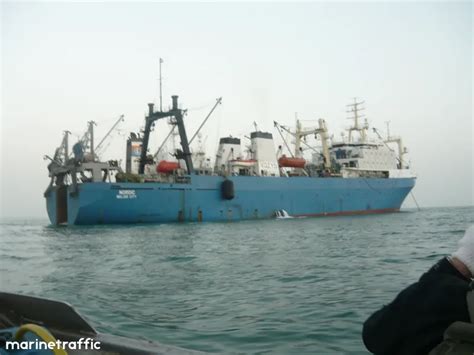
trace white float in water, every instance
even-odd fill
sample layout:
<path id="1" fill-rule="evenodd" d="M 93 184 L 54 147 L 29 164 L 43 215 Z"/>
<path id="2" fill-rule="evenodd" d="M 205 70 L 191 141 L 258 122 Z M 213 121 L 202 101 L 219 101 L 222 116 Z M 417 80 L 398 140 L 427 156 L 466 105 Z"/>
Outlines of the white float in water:
<path id="1" fill-rule="evenodd" d="M 279 210 L 277 210 L 275 211 L 275 215 L 277 219 L 284 219 L 293 218 L 293 217 L 289 215 L 287 211 L 283 209 Z"/>

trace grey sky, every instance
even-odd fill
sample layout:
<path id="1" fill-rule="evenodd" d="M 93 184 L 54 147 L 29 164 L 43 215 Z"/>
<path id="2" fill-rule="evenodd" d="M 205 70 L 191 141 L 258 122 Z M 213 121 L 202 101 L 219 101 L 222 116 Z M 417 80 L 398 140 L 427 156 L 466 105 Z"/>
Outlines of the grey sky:
<path id="1" fill-rule="evenodd" d="M 414 192 L 421 206 L 473 205 L 472 48 L 472 6 L 470 2 L 402 3 L 226 3 L 214 4 L 180 3 L 14 3 L 2 2 L 2 23 L 1 216 L 46 216 L 42 194 L 48 183 L 46 163 L 42 158 L 44 154 L 52 154 L 61 139 L 62 130 L 68 129 L 78 136 L 85 130 L 87 120 L 98 121 L 97 136 L 102 136 L 120 114 L 125 114 L 126 121 L 122 127 L 123 135 L 142 126 L 147 101 L 158 101 L 158 58 L 163 57 L 165 108 L 171 94 L 179 94 L 183 107 L 191 108 L 186 120 L 190 133 L 195 130 L 217 97 L 223 96 L 223 104 L 205 127 L 206 145 L 214 154 L 218 136 L 243 134 L 252 131 L 252 122 L 256 121 L 261 129 L 272 130 L 272 120 L 294 125 L 294 112 L 302 119 L 326 118 L 330 131 L 338 135 L 347 124 L 345 106 L 355 96 L 365 99 L 369 121 L 384 131 L 386 121 L 391 121 L 391 131 L 402 136 L 409 149 L 413 168 L 419 176 Z M 104 158 L 124 158 L 125 137 L 116 134 Z M 156 128 L 163 136 L 169 128 L 161 122 Z M 156 148 L 160 134 L 152 140 Z M 408 197 L 407 206 L 414 205 Z"/>

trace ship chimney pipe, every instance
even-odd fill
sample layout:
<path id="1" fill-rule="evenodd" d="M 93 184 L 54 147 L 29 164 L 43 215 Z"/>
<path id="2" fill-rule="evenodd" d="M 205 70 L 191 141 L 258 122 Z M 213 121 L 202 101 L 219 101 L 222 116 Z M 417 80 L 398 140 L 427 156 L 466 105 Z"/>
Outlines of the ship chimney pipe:
<path id="1" fill-rule="evenodd" d="M 173 95 L 172 98 L 172 108 L 173 110 L 177 110 L 178 108 L 178 95 Z"/>
<path id="2" fill-rule="evenodd" d="M 148 103 L 148 105 L 149 111 L 148 116 L 152 116 L 152 115 L 154 111 L 154 104 L 152 103 Z"/>

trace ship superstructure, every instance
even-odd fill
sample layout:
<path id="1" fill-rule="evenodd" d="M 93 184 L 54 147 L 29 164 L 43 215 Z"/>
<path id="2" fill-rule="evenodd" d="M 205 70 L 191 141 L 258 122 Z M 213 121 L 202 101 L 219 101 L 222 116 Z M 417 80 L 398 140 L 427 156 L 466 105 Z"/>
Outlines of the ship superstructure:
<path id="1" fill-rule="evenodd" d="M 349 106 L 353 122 L 346 137 L 337 143 L 329 133 L 326 120 L 318 119 L 315 127 L 304 127 L 298 119 L 295 129 L 275 123 L 276 131 L 284 143 L 277 147 L 272 133 L 258 130 L 257 125 L 243 143 L 241 138 L 229 136 L 220 138 L 213 165 L 203 146 L 200 130 L 221 99 L 216 104 L 189 142 L 184 120 L 184 111 L 178 107 L 178 97 L 173 95 L 171 110 L 156 112 L 153 104 L 149 104 L 143 132 L 131 133 L 126 143 L 125 171 L 118 161 L 101 162 L 94 146 L 94 123 L 89 123 L 87 134 L 69 150 L 69 132 L 65 132 L 63 140 L 48 166 L 51 181 L 45 193 L 48 214 L 52 224 L 81 224 L 202 221 L 221 221 L 270 218 L 277 216 L 307 216 L 378 213 L 398 211 L 408 193 L 413 188 L 416 179 L 404 157 L 406 151 L 400 138 L 390 137 L 383 139 L 377 130 L 378 139 L 369 139 L 369 126 L 367 121 L 361 124 L 361 103 L 356 101 Z M 171 130 L 154 155 L 150 154 L 149 143 L 154 123 L 165 118 L 171 126 Z M 167 138 L 176 132 L 179 134 L 180 148 L 172 152 L 174 159 L 163 159 L 162 149 Z M 195 137 L 199 140 L 198 148 L 192 151 L 190 144 Z M 305 137 L 315 137 L 317 145 L 308 144 Z M 398 144 L 398 150 L 391 147 L 392 143 Z M 291 143 L 284 135 L 292 137 Z"/>

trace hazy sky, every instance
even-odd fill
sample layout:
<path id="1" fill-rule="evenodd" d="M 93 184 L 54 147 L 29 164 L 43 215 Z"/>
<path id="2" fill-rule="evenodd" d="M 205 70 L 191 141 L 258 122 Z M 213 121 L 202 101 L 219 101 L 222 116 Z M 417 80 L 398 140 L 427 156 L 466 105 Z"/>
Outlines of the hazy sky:
<path id="1" fill-rule="evenodd" d="M 385 131 L 385 121 L 391 121 L 391 132 L 402 136 L 410 152 L 410 158 L 418 179 L 414 193 L 421 206 L 473 205 L 472 40 L 473 9 L 471 2 L 309 3 L 230 3 L 210 4 L 188 3 L 2 3 L 1 204 L 1 216 L 46 216 L 43 193 L 49 181 L 43 154 L 53 154 L 64 129 L 72 131 L 74 140 L 85 131 L 87 120 L 97 120 L 97 137 L 102 136 L 121 113 L 127 120 L 113 138 L 104 158 L 125 158 L 125 134 L 142 126 L 147 102 L 158 100 L 158 57 L 165 58 L 163 66 L 165 107 L 169 106 L 169 95 L 178 93 L 183 108 L 190 108 L 186 121 L 189 132 L 194 132 L 218 96 L 223 96 L 223 103 L 212 117 L 205 129 L 206 145 L 214 155 L 218 137 L 230 134 L 239 136 L 252 130 L 252 122 L 256 121 L 261 129 L 272 130 L 272 120 L 291 125 L 296 111 L 301 119 L 325 118 L 330 130 L 337 135 L 347 124 L 345 106 L 355 96 L 366 100 L 366 112 L 370 123 Z M 168 126 L 164 122 L 157 124 L 152 148 L 157 146 L 159 136 L 167 134 Z M 414 205 L 408 197 L 406 206 Z"/>

